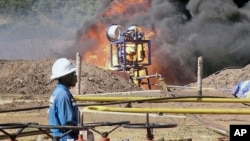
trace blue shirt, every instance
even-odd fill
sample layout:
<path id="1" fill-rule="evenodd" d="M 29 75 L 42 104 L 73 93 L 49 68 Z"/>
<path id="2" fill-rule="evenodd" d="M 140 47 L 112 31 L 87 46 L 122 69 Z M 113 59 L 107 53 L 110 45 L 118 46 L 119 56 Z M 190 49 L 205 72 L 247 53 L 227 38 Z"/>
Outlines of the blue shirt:
<path id="1" fill-rule="evenodd" d="M 67 87 L 59 83 L 58 83 L 52 94 L 50 98 L 49 113 L 49 125 L 64 126 L 77 126 L 78 124 L 78 108 L 74 99 L 71 93 Z M 52 132 L 54 136 L 60 136 L 64 134 L 67 130 L 59 129 L 51 129 L 51 133 Z M 77 139 L 77 133 L 73 134 L 74 133 L 70 133 L 59 140 L 61 141 L 65 141 L 68 139 Z"/>

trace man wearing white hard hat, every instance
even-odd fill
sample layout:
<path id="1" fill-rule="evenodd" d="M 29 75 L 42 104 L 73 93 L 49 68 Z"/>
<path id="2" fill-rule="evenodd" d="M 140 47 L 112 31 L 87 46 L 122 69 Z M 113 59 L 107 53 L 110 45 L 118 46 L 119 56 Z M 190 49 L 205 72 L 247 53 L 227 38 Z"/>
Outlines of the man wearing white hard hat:
<path id="1" fill-rule="evenodd" d="M 50 97 L 49 114 L 49 123 L 50 125 L 61 126 L 77 126 L 78 124 L 78 108 L 76 104 L 76 102 L 70 91 L 69 92 L 70 87 L 74 87 L 76 84 L 77 80 L 76 73 L 76 69 L 72 63 L 66 58 L 58 58 L 54 63 L 52 67 L 52 74 L 50 78 L 52 80 L 57 80 L 58 82 Z M 59 137 L 61 141 L 67 141 L 68 139 L 72 139 L 76 140 L 78 135 L 78 132 L 74 131 L 67 134 L 67 130 L 61 129 L 51 129 L 51 133 L 52 132 L 54 137 Z M 65 136 L 62 135 L 66 134 Z"/>

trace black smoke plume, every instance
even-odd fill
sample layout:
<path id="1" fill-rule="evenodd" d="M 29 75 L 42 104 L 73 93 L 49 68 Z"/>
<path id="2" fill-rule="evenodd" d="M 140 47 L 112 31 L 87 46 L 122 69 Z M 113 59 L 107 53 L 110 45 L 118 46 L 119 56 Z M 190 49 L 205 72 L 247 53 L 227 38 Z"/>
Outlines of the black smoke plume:
<path id="1" fill-rule="evenodd" d="M 214 1 L 208 0 L 160 0 L 144 1 L 139 4 L 131 5 L 127 6 L 125 11 L 121 14 L 114 13 L 106 17 L 105 12 L 116 3 L 122 4 L 123 0 L 112 1 L 102 1 L 102 5 L 100 5 L 95 19 L 89 20 L 87 25 L 98 22 L 108 25 L 114 23 L 123 25 L 136 24 L 155 31 L 155 35 L 150 39 L 154 47 L 152 51 L 153 65 L 160 66 L 156 71 L 164 76 L 166 81 L 171 84 L 186 84 L 190 82 L 195 81 L 196 77 L 197 58 L 202 55 L 204 59 L 204 77 L 224 68 L 228 67 L 243 66 L 250 62 L 250 51 L 249 47 L 250 43 L 250 5 L 247 1 L 239 3 L 232 0 L 218 0 Z M 85 26 L 79 31 L 79 35 L 83 35 L 87 28 Z M 87 50 L 88 46 L 78 46 L 82 50 Z"/>

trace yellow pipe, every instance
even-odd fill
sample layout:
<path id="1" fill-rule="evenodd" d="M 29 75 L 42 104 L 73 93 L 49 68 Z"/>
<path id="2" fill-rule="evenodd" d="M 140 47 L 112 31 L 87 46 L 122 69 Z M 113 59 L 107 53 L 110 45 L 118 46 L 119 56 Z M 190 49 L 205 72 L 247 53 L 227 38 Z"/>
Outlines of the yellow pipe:
<path id="1" fill-rule="evenodd" d="M 184 114 L 250 114 L 250 110 L 243 109 L 245 110 L 237 109 L 201 109 L 195 108 L 191 109 L 183 108 L 130 108 L 114 107 L 96 106 L 89 106 L 84 108 L 84 109 L 91 110 L 105 111 L 114 112 L 122 112 L 139 113 L 167 113 Z"/>
<path id="2" fill-rule="evenodd" d="M 221 103 L 250 103 L 250 99 L 246 99 L 228 98 L 177 98 L 179 97 L 175 98 L 165 99 L 160 100 L 161 97 L 124 97 L 96 97 L 90 96 L 92 97 L 82 96 L 74 96 L 75 100 L 78 101 L 84 101 L 101 102 L 113 102 L 124 101 L 122 102 L 129 101 L 138 101 L 136 100 L 142 101 L 144 100 L 149 102 L 156 103 L 173 102 L 204 102 Z"/>

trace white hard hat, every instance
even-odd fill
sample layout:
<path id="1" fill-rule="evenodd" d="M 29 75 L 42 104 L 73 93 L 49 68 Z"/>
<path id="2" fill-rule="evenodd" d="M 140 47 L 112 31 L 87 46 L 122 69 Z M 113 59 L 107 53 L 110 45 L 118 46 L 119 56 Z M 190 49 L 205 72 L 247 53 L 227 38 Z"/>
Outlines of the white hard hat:
<path id="1" fill-rule="evenodd" d="M 54 63 L 52 67 L 52 74 L 50 78 L 52 80 L 56 79 L 71 73 L 75 71 L 76 71 L 76 69 L 72 63 L 73 62 L 71 62 L 66 58 L 61 58 L 57 59 Z"/>

